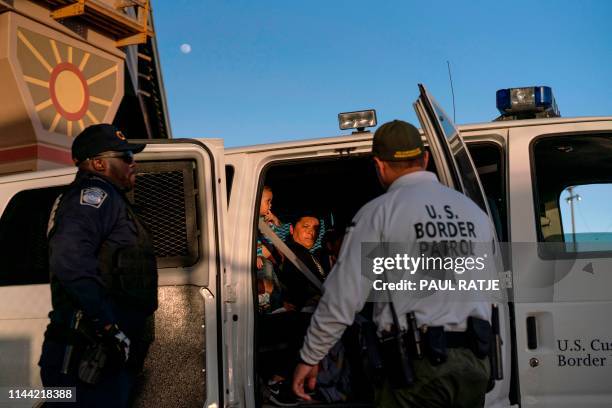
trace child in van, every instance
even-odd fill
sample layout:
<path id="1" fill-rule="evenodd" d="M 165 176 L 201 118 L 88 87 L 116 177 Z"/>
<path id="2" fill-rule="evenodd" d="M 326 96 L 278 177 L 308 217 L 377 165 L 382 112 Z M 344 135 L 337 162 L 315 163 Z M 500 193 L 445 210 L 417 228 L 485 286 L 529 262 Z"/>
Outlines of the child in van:
<path id="1" fill-rule="evenodd" d="M 282 307 L 283 306 L 280 291 L 280 285 L 274 269 L 276 264 L 281 261 L 273 256 L 274 248 L 272 244 L 260 234 L 257 241 L 257 258 L 256 263 L 257 267 L 259 311 L 265 313 L 269 313 Z M 272 206 L 273 194 L 271 187 L 264 186 L 259 209 L 259 217 L 269 224 L 272 230 L 276 231 L 281 225 L 280 221 L 271 211 Z"/>

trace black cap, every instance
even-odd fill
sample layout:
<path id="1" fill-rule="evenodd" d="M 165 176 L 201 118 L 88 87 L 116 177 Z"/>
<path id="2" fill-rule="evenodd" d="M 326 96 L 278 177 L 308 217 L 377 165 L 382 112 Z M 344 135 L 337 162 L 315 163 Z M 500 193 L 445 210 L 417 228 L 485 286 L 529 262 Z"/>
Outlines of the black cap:
<path id="1" fill-rule="evenodd" d="M 425 150 L 422 141 L 421 136 L 417 128 L 406 122 L 399 120 L 395 120 L 384 124 L 377 129 L 374 135 L 372 150 L 373 155 L 385 161 L 399 161 L 415 159 L 422 156 Z"/>
<path id="2" fill-rule="evenodd" d="M 131 151 L 135 153 L 141 152 L 145 148 L 146 144 L 133 144 L 129 143 L 121 131 L 113 125 L 109 124 L 96 124 L 88 127 L 79 134 L 74 140 L 72 146 L 72 157 L 76 164 L 107 151 Z"/>

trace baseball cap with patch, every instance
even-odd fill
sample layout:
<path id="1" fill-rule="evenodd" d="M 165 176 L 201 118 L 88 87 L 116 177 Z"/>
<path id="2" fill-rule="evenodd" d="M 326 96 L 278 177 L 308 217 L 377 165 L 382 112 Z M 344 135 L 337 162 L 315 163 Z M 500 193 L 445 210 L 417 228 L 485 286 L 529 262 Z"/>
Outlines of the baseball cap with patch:
<path id="1" fill-rule="evenodd" d="M 88 127 L 79 134 L 72 143 L 72 157 L 76 164 L 81 162 L 107 151 L 115 151 L 119 152 L 128 151 L 135 153 L 141 152 L 145 148 L 146 144 L 135 144 L 129 143 L 121 131 L 113 125 L 109 124 L 96 124 Z"/>
<path id="2" fill-rule="evenodd" d="M 422 141 L 421 136 L 417 128 L 406 122 L 399 120 L 395 120 L 384 124 L 377 129 L 374 135 L 372 149 L 372 154 L 382 160 L 387 161 L 398 161 L 415 159 L 422 156 L 425 150 Z"/>

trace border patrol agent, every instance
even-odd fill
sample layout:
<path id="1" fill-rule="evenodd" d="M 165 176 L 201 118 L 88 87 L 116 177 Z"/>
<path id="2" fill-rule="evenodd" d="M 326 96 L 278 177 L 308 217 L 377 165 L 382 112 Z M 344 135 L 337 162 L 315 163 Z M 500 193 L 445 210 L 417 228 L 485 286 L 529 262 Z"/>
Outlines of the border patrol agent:
<path id="1" fill-rule="evenodd" d="M 76 387 L 76 403 L 65 403 L 71 407 L 127 407 L 134 378 L 142 368 L 153 334 L 153 314 L 157 307 L 157 269 L 152 243 L 146 228 L 136 215 L 125 194 L 134 187 L 135 179 L 135 167 L 134 154 L 144 150 L 145 144 L 130 144 L 119 130 L 109 123 L 90 126 L 75 138 L 72 147 L 72 157 L 79 169 L 74 181 L 56 201 L 51 214 L 48 231 L 51 292 L 53 310 L 49 314 L 51 321 L 46 332 L 40 362 L 42 382 L 45 386 Z"/>
<path id="2" fill-rule="evenodd" d="M 324 294 L 311 321 L 300 355 L 301 361 L 294 372 L 293 391 L 306 401 L 311 399 L 304 391 L 304 383 L 313 390 L 319 362 L 340 338 L 345 328 L 353 323 L 355 316 L 364 306 L 372 286 L 372 281 L 363 278 L 361 268 L 361 242 L 405 243 L 416 247 L 444 236 L 448 231 L 434 231 L 429 227 L 429 236 L 425 236 L 423 226 L 432 220 L 432 212 L 437 212 L 442 219 L 446 210 L 452 213 L 453 222 L 463 222 L 462 233 L 479 242 L 492 242 L 494 235 L 488 216 L 466 196 L 439 183 L 435 174 L 425 171 L 429 158 L 417 129 L 406 122 L 396 120 L 383 125 L 375 132 L 372 151 L 379 180 L 387 189 L 386 193 L 368 203 L 358 212 L 346 233 L 337 264 L 326 280 Z M 469 322 L 478 321 L 485 329 L 481 336 L 486 349 L 490 331 L 491 304 L 472 298 L 453 303 L 443 291 L 430 296 L 391 295 L 398 319 L 394 319 L 389 302 L 375 303 L 373 316 L 378 335 L 395 330 L 394 322 L 398 322 L 401 332 L 408 332 L 409 322 L 404 318 L 409 313 L 416 318 L 416 329 L 424 340 L 425 358 L 411 358 L 413 380 L 403 385 L 394 386 L 394 374 L 383 357 L 384 371 L 387 378 L 376 386 L 376 405 L 384 407 L 483 407 L 490 369 L 486 350 L 479 352 L 470 348 Z M 391 355 L 390 361 L 401 360 L 401 355 Z M 438 333 L 429 337 L 424 333 Z"/>

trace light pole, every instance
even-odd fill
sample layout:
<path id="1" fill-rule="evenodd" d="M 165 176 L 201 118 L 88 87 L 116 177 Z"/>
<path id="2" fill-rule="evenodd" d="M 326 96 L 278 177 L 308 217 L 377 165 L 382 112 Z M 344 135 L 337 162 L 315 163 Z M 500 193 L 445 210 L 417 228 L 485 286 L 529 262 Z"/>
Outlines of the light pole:
<path id="1" fill-rule="evenodd" d="M 573 192 L 574 187 L 570 185 L 567 189 L 569 195 L 566 199 L 566 201 L 570 206 L 571 216 L 572 234 L 572 238 L 574 249 L 575 253 L 577 248 L 576 239 L 575 225 L 574 208 L 574 200 L 579 201 L 581 200 L 581 196 Z"/>

